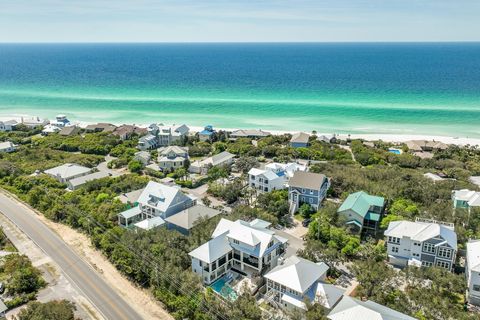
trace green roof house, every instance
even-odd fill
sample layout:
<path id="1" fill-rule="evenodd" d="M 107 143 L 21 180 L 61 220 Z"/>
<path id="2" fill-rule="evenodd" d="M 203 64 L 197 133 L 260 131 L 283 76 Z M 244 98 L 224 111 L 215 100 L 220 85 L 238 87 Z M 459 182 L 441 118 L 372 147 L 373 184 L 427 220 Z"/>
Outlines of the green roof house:
<path id="1" fill-rule="evenodd" d="M 338 214 L 345 219 L 347 224 L 361 231 L 364 229 L 377 230 L 380 221 L 384 210 L 385 201 L 383 197 L 374 196 L 370 195 L 363 191 L 360 191 L 349 195 L 338 210 Z"/>

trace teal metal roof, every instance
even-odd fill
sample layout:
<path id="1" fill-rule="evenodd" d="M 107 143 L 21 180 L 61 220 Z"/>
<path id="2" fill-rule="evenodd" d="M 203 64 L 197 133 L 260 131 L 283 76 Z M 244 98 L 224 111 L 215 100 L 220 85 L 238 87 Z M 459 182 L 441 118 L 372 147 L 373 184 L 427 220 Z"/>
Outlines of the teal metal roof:
<path id="1" fill-rule="evenodd" d="M 372 196 L 363 191 L 359 191 L 348 196 L 339 209 L 338 212 L 349 210 L 353 211 L 359 215 L 370 220 L 379 221 L 380 215 L 376 213 L 370 211 L 371 206 L 383 207 L 385 202 L 383 197 Z"/>

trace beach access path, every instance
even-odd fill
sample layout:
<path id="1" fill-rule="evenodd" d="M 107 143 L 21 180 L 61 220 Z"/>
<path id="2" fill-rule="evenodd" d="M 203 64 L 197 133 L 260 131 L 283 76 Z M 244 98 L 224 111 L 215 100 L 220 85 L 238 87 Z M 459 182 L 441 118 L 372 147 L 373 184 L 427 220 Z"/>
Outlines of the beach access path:
<path id="1" fill-rule="evenodd" d="M 123 278 L 113 266 L 98 251 L 91 248 L 87 245 L 91 241 L 84 235 L 80 234 L 66 226 L 49 221 L 27 205 L 22 203 L 12 195 L 0 189 L 0 212 L 10 220 L 52 259 L 61 269 L 70 282 L 83 294 L 105 319 L 119 320 L 142 319 L 172 319 L 172 317 L 157 304 L 153 302 L 153 298 L 145 298 L 147 293 L 137 288 L 127 280 Z"/>

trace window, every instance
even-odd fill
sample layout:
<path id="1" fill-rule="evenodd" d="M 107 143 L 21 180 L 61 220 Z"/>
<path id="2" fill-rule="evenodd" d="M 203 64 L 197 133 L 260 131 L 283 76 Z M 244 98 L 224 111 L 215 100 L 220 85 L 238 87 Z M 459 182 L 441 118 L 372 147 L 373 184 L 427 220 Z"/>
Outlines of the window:
<path id="1" fill-rule="evenodd" d="M 312 204 L 313 203 L 313 199 L 311 198 L 309 198 L 309 203 Z"/>
<path id="2" fill-rule="evenodd" d="M 273 245 L 273 240 L 268 243 L 268 248 L 272 247 Z"/>
<path id="3" fill-rule="evenodd" d="M 399 249 L 398 247 L 394 246 L 391 248 L 393 253 L 398 253 Z"/>
<path id="4" fill-rule="evenodd" d="M 306 192 L 306 190 L 304 189 L 302 189 L 302 193 L 305 194 Z"/>
<path id="5" fill-rule="evenodd" d="M 450 263 L 445 261 L 440 261 L 440 260 L 436 262 L 436 266 L 442 267 L 446 269 L 450 269 Z"/>
<path id="6" fill-rule="evenodd" d="M 238 240 L 234 239 L 233 238 L 233 243 L 239 245 L 240 243 Z"/>
<path id="7" fill-rule="evenodd" d="M 438 256 L 440 257 L 447 258 L 451 258 L 451 253 L 452 253 L 450 249 L 449 248 L 441 247 L 438 250 Z"/>
<path id="8" fill-rule="evenodd" d="M 388 237 L 388 242 L 396 244 L 400 244 L 400 238 L 389 236 Z"/>
<path id="9" fill-rule="evenodd" d="M 419 257 L 420 255 L 416 253 L 413 253 L 414 258 L 415 257 Z"/>
<path id="10" fill-rule="evenodd" d="M 422 261 L 422 266 L 425 267 L 429 267 L 433 265 L 433 263 L 431 262 L 426 261 Z"/>
<path id="11" fill-rule="evenodd" d="M 418 242 L 414 242 L 414 246 L 420 246 L 420 243 Z"/>
<path id="12" fill-rule="evenodd" d="M 313 195 L 314 191 L 313 190 L 309 190 L 310 194 Z"/>
<path id="13" fill-rule="evenodd" d="M 473 285 L 473 291 L 480 291 L 480 285 Z"/>
<path id="14" fill-rule="evenodd" d="M 435 253 L 435 248 L 434 244 L 429 243 L 425 243 L 424 242 L 422 251 L 428 253 Z"/>

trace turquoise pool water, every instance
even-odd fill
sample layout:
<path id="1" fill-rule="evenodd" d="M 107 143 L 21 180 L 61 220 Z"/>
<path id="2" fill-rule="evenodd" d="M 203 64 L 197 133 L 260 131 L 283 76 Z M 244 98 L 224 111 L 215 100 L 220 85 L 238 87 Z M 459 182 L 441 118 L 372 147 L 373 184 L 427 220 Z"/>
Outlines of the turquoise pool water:
<path id="1" fill-rule="evenodd" d="M 401 154 L 401 151 L 397 149 L 389 149 L 388 151 L 391 153 L 397 154 L 397 155 Z"/>
<path id="2" fill-rule="evenodd" d="M 228 299 L 232 301 L 236 300 L 238 296 L 236 292 L 229 286 L 226 275 L 221 277 L 221 278 L 217 280 L 211 285 L 210 286 L 213 290 L 226 299 Z"/>

